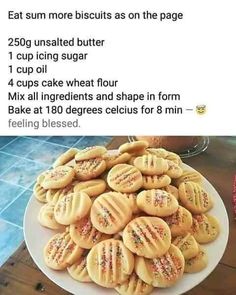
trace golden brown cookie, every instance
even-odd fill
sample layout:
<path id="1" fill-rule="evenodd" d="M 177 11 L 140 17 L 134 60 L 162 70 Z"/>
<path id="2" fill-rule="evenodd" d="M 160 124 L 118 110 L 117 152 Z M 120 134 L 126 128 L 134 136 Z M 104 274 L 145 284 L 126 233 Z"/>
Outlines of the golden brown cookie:
<path id="1" fill-rule="evenodd" d="M 43 203 L 47 203 L 46 195 L 47 191 L 47 190 L 42 187 L 37 181 L 34 186 L 33 191 L 34 195 L 38 201 Z"/>
<path id="2" fill-rule="evenodd" d="M 94 282 L 104 287 L 109 288 L 113 288 L 122 283 L 126 281 L 133 270 L 134 266 L 134 258 L 131 252 L 124 246 L 123 242 L 118 240 L 113 239 L 109 239 L 101 242 L 94 246 L 90 251 L 87 257 L 87 267 L 89 275 Z"/>
<path id="3" fill-rule="evenodd" d="M 126 152 L 130 154 L 136 154 L 142 152 L 148 147 L 148 143 L 145 141 L 134 141 L 136 142 L 131 142 L 122 144 L 118 149 L 120 153 L 124 153 Z"/>
<path id="4" fill-rule="evenodd" d="M 185 170 L 184 170 L 181 176 L 173 181 L 174 185 L 178 187 L 181 183 L 190 181 L 193 182 L 200 184 L 202 181 L 202 176 L 199 172 L 192 170 L 193 171 Z"/>
<path id="5" fill-rule="evenodd" d="M 145 189 L 155 189 L 162 188 L 170 184 L 171 183 L 171 179 L 168 175 L 162 174 L 164 175 L 155 175 L 151 176 L 143 175 L 143 186 L 141 186 Z"/>
<path id="6" fill-rule="evenodd" d="M 171 194 L 166 192 L 166 191 L 158 189 L 154 189 L 150 190 L 145 190 L 139 193 L 137 197 L 137 204 L 139 209 L 145 212 L 150 215 L 162 217 L 168 216 L 174 214 L 177 210 L 179 205 L 177 199 Z"/>
<path id="7" fill-rule="evenodd" d="M 211 198 L 207 192 L 195 182 L 189 182 L 184 182 L 180 184 L 179 189 L 179 195 L 181 202 L 185 208 L 186 207 L 191 213 L 196 214 L 204 213 L 211 209 L 213 205 Z"/>
<path id="8" fill-rule="evenodd" d="M 163 148 L 149 148 L 148 147 L 147 152 L 156 156 L 160 158 L 166 159 L 165 158 L 167 157 L 168 153 L 168 151 Z"/>
<path id="9" fill-rule="evenodd" d="M 63 232 L 65 233 L 59 233 L 55 235 L 49 240 L 44 249 L 44 260 L 47 266 L 55 270 L 61 270 L 65 269 L 69 266 L 76 262 L 81 256 L 82 255 L 84 250 L 74 243 L 71 238 L 69 233 L 67 232 Z"/>
<path id="10" fill-rule="evenodd" d="M 67 266 L 67 270 L 70 276 L 74 279 L 80 282 L 92 282 L 91 278 L 89 276 L 87 269 L 87 263 L 86 256 L 82 255 L 75 263 L 68 267 Z"/>
<path id="11" fill-rule="evenodd" d="M 176 186 L 171 185 L 167 185 L 167 186 L 161 188 L 161 189 L 166 191 L 166 192 L 170 193 L 175 196 L 178 201 L 179 197 L 178 188 L 174 187 Z"/>
<path id="12" fill-rule="evenodd" d="M 191 230 L 192 222 L 192 216 L 190 212 L 188 210 L 181 206 L 179 206 L 178 210 L 172 215 L 165 217 L 165 220 L 169 226 L 171 231 L 172 237 L 181 236 L 179 235 L 184 235 Z"/>
<path id="13" fill-rule="evenodd" d="M 57 222 L 64 225 L 69 225 L 75 223 L 87 215 L 91 207 L 92 203 L 89 196 L 86 193 L 82 192 L 76 192 L 78 193 L 73 193 L 66 195 L 60 200 L 56 203 L 54 210 L 54 215 Z"/>
<path id="14" fill-rule="evenodd" d="M 46 174 L 41 184 L 41 186 L 45 189 L 56 189 L 63 188 L 72 182 L 73 179 L 75 174 L 74 169 L 68 166 L 59 166 L 55 168 L 49 171 L 50 172 Z"/>
<path id="15" fill-rule="evenodd" d="M 41 174 L 37 176 L 36 182 L 40 184 L 41 185 L 46 175 L 50 173 L 50 170 L 47 170 L 41 173 Z"/>
<path id="16" fill-rule="evenodd" d="M 143 257 L 135 257 L 135 271 L 139 277 L 141 279 L 145 282 L 155 287 L 165 288 L 173 285 L 182 278 L 184 270 L 184 264 L 185 266 L 184 258 L 180 250 L 175 246 L 172 243 L 167 252 L 162 256 L 158 258 L 151 259 L 147 259 Z"/>
<path id="17" fill-rule="evenodd" d="M 164 158 L 167 160 L 168 160 L 172 161 L 178 165 L 180 165 L 182 162 L 181 158 L 180 157 L 180 156 L 175 153 L 171 152 L 168 152 L 168 155 Z"/>
<path id="18" fill-rule="evenodd" d="M 38 215 L 38 220 L 41 225 L 48 228 L 55 230 L 61 230 L 65 228 L 64 226 L 60 224 L 55 220 L 54 213 L 54 209 L 55 205 L 52 203 L 48 203 L 41 207 L 41 208 Z"/>
<path id="19" fill-rule="evenodd" d="M 194 273 L 198 272 L 202 270 L 206 267 L 208 263 L 208 258 L 205 249 L 204 250 L 201 246 L 200 249 L 198 253 L 195 257 L 188 259 L 185 261 L 185 265 L 184 272 L 187 273 Z"/>
<path id="20" fill-rule="evenodd" d="M 119 164 L 115 166 L 109 171 L 107 178 L 108 184 L 113 190 L 124 193 L 131 193 L 135 192 L 139 189 L 140 189 L 143 183 L 142 175 L 140 171 L 137 168 L 127 164 Z"/>
<path id="21" fill-rule="evenodd" d="M 117 233 L 124 228 L 127 223 L 131 219 L 132 213 L 131 205 L 129 200 L 121 194 L 116 192 L 109 192 L 103 194 L 96 198 L 92 205 L 90 215 L 93 226 L 98 230 L 103 233 L 109 234 L 113 234 Z"/>
<path id="22" fill-rule="evenodd" d="M 89 216 L 86 216 L 80 220 L 75 223 L 70 225 L 70 234 L 73 241 L 81 247 L 86 249 L 90 249 L 99 242 L 105 239 L 107 239 L 111 237 L 107 235 L 100 232 L 93 226 Z"/>
<path id="23" fill-rule="evenodd" d="M 131 209 L 133 214 L 136 214 L 140 212 L 140 210 L 137 205 L 137 194 L 135 193 L 123 193 L 122 195 L 127 198 L 128 198 L 128 199 L 130 202 Z"/>
<path id="24" fill-rule="evenodd" d="M 199 250 L 199 247 L 197 242 L 193 236 L 192 234 L 188 233 L 185 235 L 176 237 L 172 243 L 179 248 L 183 255 L 185 259 L 189 259 L 194 257 L 198 254 Z"/>
<path id="25" fill-rule="evenodd" d="M 160 175 L 165 174 L 166 171 L 167 173 L 168 167 L 168 163 L 165 159 L 159 158 L 154 155 L 150 154 L 146 155 L 144 155 L 140 157 L 137 157 L 134 161 L 134 166 L 138 168 L 144 175 Z"/>
<path id="26" fill-rule="evenodd" d="M 82 191 L 86 193 L 91 197 L 95 197 L 103 193 L 106 189 L 106 182 L 102 179 L 92 179 L 94 180 L 83 181 L 76 184 L 74 188 L 74 192 L 77 192 Z"/>
<path id="27" fill-rule="evenodd" d="M 151 293 L 153 289 L 153 286 L 147 284 L 138 277 L 134 271 L 125 282 L 115 287 L 115 289 L 119 294 L 124 295 L 147 295 Z"/>
<path id="28" fill-rule="evenodd" d="M 166 173 L 168 176 L 175 179 L 180 177 L 183 173 L 183 171 L 181 167 L 177 164 L 175 162 L 168 160 L 167 159 L 168 165 L 168 169 Z"/>
<path id="29" fill-rule="evenodd" d="M 57 189 L 51 189 L 47 190 L 46 197 L 47 202 L 51 202 L 51 203 L 55 204 L 60 200 L 66 195 L 73 192 L 74 187 L 73 183 L 68 184 L 65 188 Z"/>
<path id="30" fill-rule="evenodd" d="M 74 159 L 75 155 L 79 152 L 79 150 L 75 148 L 71 148 L 66 151 L 66 152 L 59 156 L 53 164 L 53 168 L 57 168 L 56 167 L 64 165 Z"/>
<path id="31" fill-rule="evenodd" d="M 214 216 L 207 214 L 201 214 L 197 215 L 193 215 L 193 219 L 192 232 L 193 236 L 194 236 L 198 243 L 207 243 L 211 242 L 215 240 L 219 234 L 220 230 L 219 222 L 218 221 Z"/>
<path id="32" fill-rule="evenodd" d="M 76 175 L 77 178 L 81 181 L 85 181 L 90 180 L 96 178 L 102 174 L 106 169 L 106 162 L 101 157 L 99 158 L 94 158 L 87 160 L 82 160 L 77 162 L 74 168 Z"/>
<path id="33" fill-rule="evenodd" d="M 83 161 L 92 159 L 97 158 L 101 158 L 107 151 L 107 149 L 103 146 L 91 146 L 79 151 L 76 155 L 75 158 L 76 161 Z"/>
<path id="34" fill-rule="evenodd" d="M 108 153 L 109 154 L 104 155 L 103 158 L 106 162 L 106 166 L 108 170 L 109 169 L 118 164 L 121 164 L 126 163 L 131 159 L 131 155 L 128 153 L 120 153 L 116 155 L 112 155 Z"/>
<path id="35" fill-rule="evenodd" d="M 139 256 L 143 256 L 147 258 L 152 258 L 159 257 L 166 253 L 170 246 L 171 242 L 171 235 L 170 230 L 167 224 L 161 219 L 157 217 L 151 217 L 146 216 L 140 217 L 134 219 L 128 223 L 123 232 L 123 240 L 126 247 L 132 252 Z"/>

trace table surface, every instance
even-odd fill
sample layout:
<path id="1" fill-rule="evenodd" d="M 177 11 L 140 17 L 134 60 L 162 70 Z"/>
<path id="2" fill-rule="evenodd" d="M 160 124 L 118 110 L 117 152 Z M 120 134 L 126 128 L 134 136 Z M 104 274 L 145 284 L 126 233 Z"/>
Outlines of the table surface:
<path id="1" fill-rule="evenodd" d="M 236 294 L 236 223 L 232 211 L 232 187 L 234 175 L 236 174 L 236 142 L 228 137 L 211 137 L 208 149 L 203 153 L 197 156 L 184 160 L 185 163 L 188 164 L 203 174 L 212 184 L 220 194 L 226 207 L 230 222 L 230 232 L 228 244 L 224 255 L 220 262 L 213 272 L 200 284 L 185 294 L 190 295 L 221 295 L 231 295 Z M 68 295 L 69 293 L 60 288 L 48 279 L 36 266 L 30 256 L 24 242 L 19 249 L 14 253 L 0 269 L 0 295 L 34 295 L 38 294 L 59 295 Z M 127 141 L 127 137 L 114 137 L 112 141 L 108 144 L 108 149 L 115 149 L 122 143 Z"/>

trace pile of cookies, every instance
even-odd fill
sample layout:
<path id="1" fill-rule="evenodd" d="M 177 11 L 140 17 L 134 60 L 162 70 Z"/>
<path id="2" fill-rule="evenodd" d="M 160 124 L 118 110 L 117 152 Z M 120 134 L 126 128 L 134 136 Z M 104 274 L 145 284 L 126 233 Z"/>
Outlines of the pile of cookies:
<path id="1" fill-rule="evenodd" d="M 80 282 L 94 282 L 101 286 L 108 288 L 114 288 L 119 294 L 130 294 L 141 295 L 150 294 L 154 287 L 163 288 L 170 287 L 182 278 L 183 273 L 192 273 L 200 271 L 208 265 L 207 254 L 201 244 L 209 243 L 216 239 L 219 233 L 219 224 L 215 217 L 207 213 L 213 206 L 213 201 L 210 195 L 201 187 L 202 175 L 195 171 L 182 171 L 180 157 L 176 154 L 161 148 L 148 148 L 148 144 L 143 141 L 122 144 L 116 154 L 107 151 L 105 147 L 95 146 L 79 150 L 72 148 L 58 158 L 51 169 L 38 176 L 34 189 L 34 193 L 37 200 L 45 204 L 41 207 L 38 218 L 41 225 L 55 231 L 55 235 L 50 239 L 44 249 L 44 259 L 47 266 L 55 270 L 67 270 L 69 275 L 74 279 Z"/>

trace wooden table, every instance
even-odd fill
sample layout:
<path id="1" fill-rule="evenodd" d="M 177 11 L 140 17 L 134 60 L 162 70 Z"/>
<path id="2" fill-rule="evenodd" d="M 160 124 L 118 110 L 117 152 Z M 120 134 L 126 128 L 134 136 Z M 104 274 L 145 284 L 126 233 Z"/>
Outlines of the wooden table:
<path id="1" fill-rule="evenodd" d="M 222 197 L 228 213 L 230 221 L 230 235 L 226 251 L 221 261 L 213 272 L 201 284 L 185 294 L 192 295 L 236 295 L 236 222 L 233 217 L 231 204 L 232 190 L 232 183 L 234 174 L 236 174 L 236 144 L 221 137 L 212 137 L 207 151 L 197 156 L 185 160 L 185 162 L 206 176 Z M 38 294 L 57 295 L 68 295 L 69 293 L 60 288 L 49 280 L 37 267 L 32 260 L 28 252 L 24 243 L 7 261 L 0 270 L 0 295 L 34 295 Z M 115 137 L 108 146 L 109 149 L 117 148 L 121 143 L 126 141 L 127 137 Z"/>

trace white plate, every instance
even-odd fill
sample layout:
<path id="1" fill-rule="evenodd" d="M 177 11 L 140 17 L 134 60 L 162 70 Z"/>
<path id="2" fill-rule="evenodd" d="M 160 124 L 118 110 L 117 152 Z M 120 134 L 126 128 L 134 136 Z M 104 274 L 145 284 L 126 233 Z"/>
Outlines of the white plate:
<path id="1" fill-rule="evenodd" d="M 67 291 L 76 295 L 83 294 L 83 295 L 116 294 L 118 293 L 111 289 L 102 288 L 92 283 L 80 283 L 72 279 L 67 273 L 67 271 L 55 271 L 50 269 L 45 265 L 43 257 L 43 249 L 49 238 L 55 233 L 51 230 L 43 227 L 38 223 L 37 218 L 38 213 L 42 205 L 32 196 L 26 208 L 24 219 L 24 236 L 27 247 L 34 261 L 45 275 L 56 284 Z M 220 223 L 221 229 L 219 237 L 213 242 L 203 247 L 207 250 L 209 261 L 207 268 L 198 273 L 192 274 L 184 274 L 183 278 L 176 284 L 173 287 L 165 289 L 154 289 L 153 294 L 162 295 L 160 294 L 177 295 L 186 292 L 196 286 L 208 276 L 212 272 L 219 262 L 223 255 L 228 240 L 229 224 L 227 213 L 223 203 L 219 195 L 212 185 L 204 177 L 203 186 L 212 197 L 214 201 L 214 207 L 210 210 L 210 214 L 216 216 Z M 193 170 L 192 168 L 185 164 L 183 164 L 183 169 Z"/>

